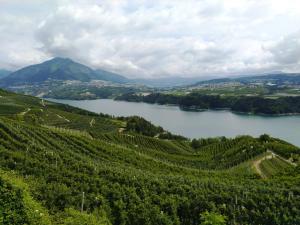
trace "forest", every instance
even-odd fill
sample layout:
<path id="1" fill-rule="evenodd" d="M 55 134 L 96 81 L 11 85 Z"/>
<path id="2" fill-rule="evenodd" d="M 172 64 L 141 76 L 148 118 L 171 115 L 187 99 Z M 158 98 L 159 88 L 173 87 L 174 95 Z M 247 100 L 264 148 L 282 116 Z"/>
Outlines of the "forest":
<path id="1" fill-rule="evenodd" d="M 291 114 L 296 114 L 300 113 L 300 97 L 285 97 L 269 98 L 262 96 L 232 96 L 212 95 L 208 95 L 202 94 L 195 92 L 185 95 L 178 95 L 158 93 L 152 93 L 148 95 L 139 95 L 135 93 L 129 93 L 116 97 L 116 100 L 121 100 L 135 102 L 144 102 L 154 104 L 154 103 L 161 104 L 167 104 L 178 105 L 181 109 L 186 110 L 196 110 L 219 109 L 229 109 L 235 112 L 247 113 L 254 114 L 266 114 L 270 115 Z"/>
<path id="2" fill-rule="evenodd" d="M 215 137 L 204 139 L 200 137 L 192 140 L 172 134 L 139 117 L 114 117 L 107 115 L 93 113 L 69 106 L 54 103 L 41 99 L 0 90 L 0 224 L 56 224 L 142 225 L 183 225 L 222 224 L 264 225 L 268 224 L 293 225 L 300 223 L 300 149 L 282 140 L 263 134 L 259 137 L 239 136 L 235 138 Z"/>

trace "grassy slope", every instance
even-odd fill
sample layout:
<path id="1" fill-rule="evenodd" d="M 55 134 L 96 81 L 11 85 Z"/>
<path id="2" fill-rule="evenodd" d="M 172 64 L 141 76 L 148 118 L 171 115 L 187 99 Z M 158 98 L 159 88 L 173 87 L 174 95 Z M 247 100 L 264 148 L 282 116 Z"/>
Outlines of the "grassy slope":
<path id="1" fill-rule="evenodd" d="M 0 224 L 25 224 L 44 225 L 48 225 L 52 224 L 47 211 L 38 203 L 33 199 L 30 193 L 28 185 L 24 183 L 24 181 L 13 172 L 7 172 L 0 170 Z"/>
<path id="2" fill-rule="evenodd" d="M 79 214 L 68 208 L 80 209 L 82 191 L 86 192 L 85 210 L 91 222 L 96 209 L 107 215 L 113 224 L 198 224 L 198 213 L 205 210 L 216 210 L 228 216 L 230 221 L 237 220 L 244 224 L 255 224 L 279 221 L 279 224 L 292 224 L 299 221 L 299 195 L 299 181 L 288 176 L 277 172 L 290 166 L 276 160 L 270 160 L 261 164 L 265 171 L 272 174 L 268 180 L 261 180 L 252 168 L 253 160 L 269 149 L 287 158 L 292 154 L 295 159 L 299 156 L 299 149 L 282 141 L 274 139 L 266 144 L 252 137 L 242 137 L 212 144 L 193 150 L 187 141 L 171 141 L 152 138 L 132 133 L 128 134 L 118 134 L 118 129 L 124 125 L 122 121 L 105 117 L 70 107 L 42 101 L 32 97 L 12 94 L 7 92 L 0 92 L 0 115 L 0 164 L 2 169 L 17 171 L 31 186 L 30 191 L 34 198 L 41 202 L 49 211 L 53 221 L 62 224 L 60 217 L 80 221 Z M 289 192 L 293 193 L 293 199 L 286 197 Z M 299 177 L 297 170 L 292 175 Z M 267 207 L 270 211 L 270 215 L 265 211 Z M 6 105 L 13 105 L 9 110 Z"/>

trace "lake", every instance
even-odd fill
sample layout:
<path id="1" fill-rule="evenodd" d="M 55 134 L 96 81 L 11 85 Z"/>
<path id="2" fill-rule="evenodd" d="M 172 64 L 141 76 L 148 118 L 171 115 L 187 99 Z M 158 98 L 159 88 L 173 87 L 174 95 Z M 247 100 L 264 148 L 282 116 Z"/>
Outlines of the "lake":
<path id="1" fill-rule="evenodd" d="M 257 136 L 266 133 L 274 137 L 280 138 L 296 145 L 300 146 L 300 115 L 290 116 L 268 116 L 248 115 L 236 114 L 226 110 L 212 110 L 200 112 L 184 111 L 180 110 L 177 106 L 171 106 L 142 103 L 137 103 L 121 101 L 115 101 L 110 99 L 88 100 L 65 100 L 49 99 L 47 100 L 66 104 L 98 113 L 103 113 L 118 116 L 128 116 L 137 115 L 143 117 L 156 125 L 160 125 L 165 129 L 175 134 L 179 134 L 190 138 L 211 137 L 220 136 L 233 137 L 237 135 L 248 134 L 248 135 Z"/>

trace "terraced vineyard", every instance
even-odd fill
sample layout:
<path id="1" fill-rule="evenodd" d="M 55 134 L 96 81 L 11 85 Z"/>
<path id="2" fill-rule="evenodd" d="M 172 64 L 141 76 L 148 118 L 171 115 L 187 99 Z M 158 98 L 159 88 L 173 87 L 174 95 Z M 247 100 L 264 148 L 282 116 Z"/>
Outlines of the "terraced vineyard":
<path id="1" fill-rule="evenodd" d="M 283 159 L 273 155 L 270 156 L 272 157 L 267 158 L 266 156 L 261 162 L 260 169 L 264 177 L 268 178 L 284 172 L 287 170 L 293 169 L 292 168 L 293 166 L 294 165 L 284 160 Z"/>
<path id="2" fill-rule="evenodd" d="M 266 136 L 255 138 L 248 136 L 241 136 L 233 139 L 217 138 L 195 148 L 189 139 L 169 140 L 146 136 L 126 130 L 128 120 L 95 114 L 71 107 L 48 102 L 41 99 L 0 91 L 0 164 L 1 168 L 0 179 L 0 200 L 6 204 L 0 204 L 0 223 L 7 224 L 87 224 L 174 225 L 196 225 L 201 224 L 203 212 L 215 213 L 227 217 L 227 224 L 275 224 L 294 225 L 300 223 L 300 182 L 299 164 L 300 149 L 283 141 Z M 264 180 L 254 168 L 254 162 L 270 151 L 276 153 L 279 157 L 261 161 L 260 167 L 268 177 Z M 43 210 L 41 217 L 31 217 L 30 211 Z M 18 215 L 18 220 L 12 220 L 12 215 Z M 7 110 L 8 103 L 15 107 Z M 292 161 L 297 166 L 290 166 Z"/>

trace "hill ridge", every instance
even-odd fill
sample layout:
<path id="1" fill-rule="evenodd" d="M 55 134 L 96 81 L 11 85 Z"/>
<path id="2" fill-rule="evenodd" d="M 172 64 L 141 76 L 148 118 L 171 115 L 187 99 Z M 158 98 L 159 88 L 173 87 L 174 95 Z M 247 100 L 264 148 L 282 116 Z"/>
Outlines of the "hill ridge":
<path id="1" fill-rule="evenodd" d="M 20 69 L 1 79 L 0 80 L 0 86 L 3 87 L 23 85 L 30 84 L 42 83 L 48 80 L 74 80 L 84 82 L 88 82 L 92 80 L 101 80 L 122 83 L 128 82 L 128 79 L 120 75 L 103 70 L 94 70 L 87 66 L 74 61 L 72 59 L 59 57 L 56 57 L 38 64 L 30 65 Z"/>

